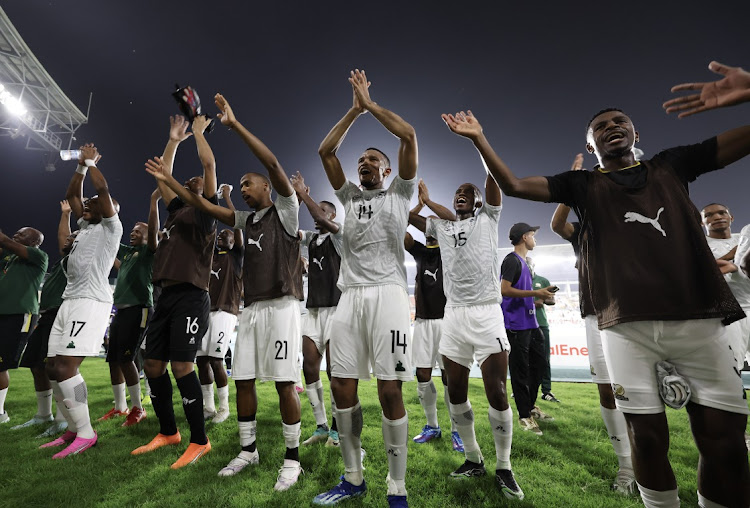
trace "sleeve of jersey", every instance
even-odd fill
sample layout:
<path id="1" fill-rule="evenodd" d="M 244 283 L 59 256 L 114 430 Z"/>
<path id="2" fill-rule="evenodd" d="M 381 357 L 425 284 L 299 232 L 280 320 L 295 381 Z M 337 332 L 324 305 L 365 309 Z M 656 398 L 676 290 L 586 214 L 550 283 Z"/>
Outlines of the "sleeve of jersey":
<path id="1" fill-rule="evenodd" d="M 301 246 L 305 247 L 309 245 L 313 233 L 312 231 L 304 230 L 300 230 L 301 236 Z"/>
<path id="2" fill-rule="evenodd" d="M 552 176 L 546 177 L 550 194 L 550 198 L 548 202 L 562 203 L 568 206 L 572 207 L 576 205 L 586 191 L 588 172 L 578 171 L 569 171 Z"/>
<path id="3" fill-rule="evenodd" d="M 500 217 L 502 209 L 502 205 L 495 206 L 485 203 L 483 206 L 481 211 L 491 219 L 495 223 L 499 222 Z"/>
<path id="4" fill-rule="evenodd" d="M 516 256 L 512 255 L 508 255 L 503 261 L 501 267 L 501 278 L 513 284 L 515 283 L 520 275 L 521 269 L 520 262 Z"/>
<path id="5" fill-rule="evenodd" d="M 121 222 L 118 214 L 116 214 L 111 217 L 107 218 L 102 218 L 101 224 L 107 229 L 114 234 L 117 234 L 119 231 L 120 237 L 123 230 Z"/>
<path id="6" fill-rule="evenodd" d="M 45 252 L 40 249 L 36 247 L 27 247 L 28 261 L 32 264 L 40 267 L 46 272 L 48 264 L 48 256 Z"/>
<path id="7" fill-rule="evenodd" d="M 357 186 L 350 181 L 348 180 L 338 189 L 333 192 L 345 208 L 347 204 L 350 201 L 353 194 L 357 190 Z"/>
<path id="8" fill-rule="evenodd" d="M 432 217 L 427 217 L 426 219 L 425 236 L 430 236 L 434 238 L 437 238 L 437 234 L 436 230 L 437 226 L 436 223 L 436 219 L 430 218 Z"/>
<path id="9" fill-rule="evenodd" d="M 408 201 L 410 201 L 414 194 L 417 185 L 418 179 L 416 176 L 414 178 L 407 180 L 403 180 L 398 174 L 389 188 L 389 192 L 392 192 L 404 198 Z"/>
<path id="10" fill-rule="evenodd" d="M 295 236 L 298 234 L 299 226 L 299 202 L 295 192 L 287 197 L 278 194 L 275 204 L 282 224 L 286 232 L 291 236 Z"/>
<path id="11" fill-rule="evenodd" d="M 337 254 L 340 256 L 342 255 L 343 241 L 343 225 L 339 223 L 339 229 L 337 233 L 331 233 L 330 237 Z"/>
<path id="12" fill-rule="evenodd" d="M 698 176 L 722 168 L 718 164 L 716 159 L 717 151 L 717 137 L 712 137 L 700 143 L 691 145 L 683 146 L 667 149 L 653 157 L 651 161 L 666 161 L 675 171 L 682 180 L 686 183 L 693 182 Z"/>
<path id="13" fill-rule="evenodd" d="M 243 211 L 235 210 L 235 222 L 234 229 L 239 229 L 244 231 L 246 226 L 246 222 L 252 212 L 247 211 Z"/>

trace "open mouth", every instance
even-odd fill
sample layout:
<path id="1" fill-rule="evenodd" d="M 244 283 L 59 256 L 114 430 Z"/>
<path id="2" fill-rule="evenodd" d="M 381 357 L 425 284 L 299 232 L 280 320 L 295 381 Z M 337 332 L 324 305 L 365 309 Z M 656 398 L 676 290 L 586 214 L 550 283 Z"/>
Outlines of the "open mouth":
<path id="1" fill-rule="evenodd" d="M 617 130 L 607 134 L 603 140 L 607 143 L 615 143 L 620 141 L 626 138 L 626 133 L 620 130 Z"/>
<path id="2" fill-rule="evenodd" d="M 468 201 L 465 197 L 461 196 L 461 197 L 456 198 L 456 204 L 458 205 L 467 204 L 468 202 Z"/>

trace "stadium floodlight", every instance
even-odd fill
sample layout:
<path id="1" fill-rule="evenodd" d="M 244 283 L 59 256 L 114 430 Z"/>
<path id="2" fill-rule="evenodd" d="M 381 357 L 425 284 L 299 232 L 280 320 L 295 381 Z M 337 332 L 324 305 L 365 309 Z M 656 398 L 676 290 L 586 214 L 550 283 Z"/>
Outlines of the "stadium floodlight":
<path id="1" fill-rule="evenodd" d="M 27 114 L 28 111 L 23 105 L 19 99 L 13 96 L 11 92 L 6 89 L 0 82 L 0 104 L 4 105 L 11 114 L 18 117 L 21 117 Z"/>

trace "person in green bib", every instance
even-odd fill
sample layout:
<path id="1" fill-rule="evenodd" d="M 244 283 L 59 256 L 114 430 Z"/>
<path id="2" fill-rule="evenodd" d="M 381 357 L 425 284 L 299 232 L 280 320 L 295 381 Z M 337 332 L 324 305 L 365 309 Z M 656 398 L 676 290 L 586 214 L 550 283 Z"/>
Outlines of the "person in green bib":
<path id="1" fill-rule="evenodd" d="M 9 422 L 10 418 L 4 407 L 9 385 L 9 370 L 18 368 L 20 359 L 30 334 L 33 330 L 38 319 L 39 309 L 38 291 L 48 266 L 48 255 L 39 248 L 45 238 L 41 232 L 31 227 L 25 227 L 18 230 L 12 238 L 0 232 L 0 424 Z"/>
<path id="2" fill-rule="evenodd" d="M 137 222 L 131 231 L 129 245 L 120 244 L 115 264 L 118 274 L 113 299 L 117 310 L 110 327 L 109 346 L 106 358 L 110 368 L 110 377 L 116 405 L 98 420 L 106 420 L 119 416 L 128 415 L 122 427 L 135 425 L 147 417 L 142 404 L 139 372 L 134 361 L 145 335 L 146 328 L 153 313 L 153 296 L 152 271 L 154 256 L 158 243 L 158 233 L 159 221 L 157 204 L 161 194 L 157 191 L 152 194 L 148 223 Z M 129 412 L 126 400 L 126 389 L 130 396 L 132 408 Z"/>

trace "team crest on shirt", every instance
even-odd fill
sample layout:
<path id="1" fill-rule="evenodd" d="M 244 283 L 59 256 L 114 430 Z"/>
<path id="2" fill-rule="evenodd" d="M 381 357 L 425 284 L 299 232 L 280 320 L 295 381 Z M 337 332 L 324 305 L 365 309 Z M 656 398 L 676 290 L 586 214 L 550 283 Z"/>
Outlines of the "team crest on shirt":
<path id="1" fill-rule="evenodd" d="M 623 386 L 618 384 L 612 384 L 612 387 L 614 395 L 617 400 L 628 401 L 629 401 L 629 398 L 625 396 L 625 390 Z"/>
<path id="2" fill-rule="evenodd" d="M 662 234 L 663 238 L 667 236 L 667 234 L 661 226 L 659 222 L 659 218 L 664 209 L 662 206 L 657 212 L 655 218 L 650 218 L 636 212 L 626 212 L 624 215 L 624 222 L 636 222 L 645 224 L 649 224 Z"/>
<path id="3" fill-rule="evenodd" d="M 65 347 L 68 349 L 75 349 L 75 343 L 72 341 L 70 341 L 68 345 Z"/>
<path id="4" fill-rule="evenodd" d="M 395 371 L 400 372 L 405 372 L 406 369 L 404 367 L 401 361 L 396 362 Z"/>

